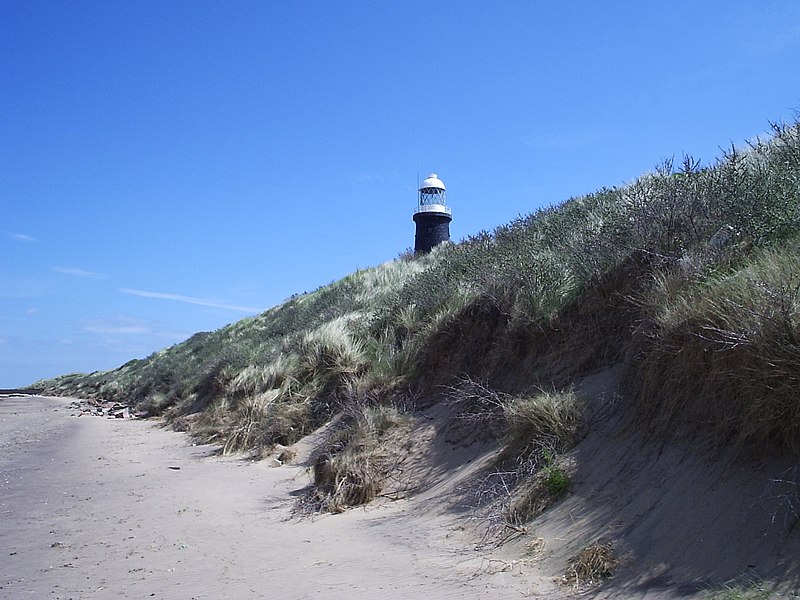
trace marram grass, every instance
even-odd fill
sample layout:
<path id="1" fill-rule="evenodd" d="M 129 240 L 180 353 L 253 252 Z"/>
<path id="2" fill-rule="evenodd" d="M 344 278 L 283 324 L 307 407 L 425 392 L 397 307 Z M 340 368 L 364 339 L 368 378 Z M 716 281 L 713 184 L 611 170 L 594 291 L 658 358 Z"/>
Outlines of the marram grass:
<path id="1" fill-rule="evenodd" d="M 619 347 L 603 354 L 603 360 L 627 355 L 626 374 L 632 411 L 641 425 L 664 437 L 689 427 L 718 441 L 800 453 L 800 418 L 797 407 L 797 252 L 793 245 L 800 235 L 800 123 L 774 124 L 771 137 L 726 152 L 716 163 L 704 166 L 692 158 L 664 162 L 629 185 L 603 189 L 524 216 L 491 232 L 481 232 L 457 244 L 442 245 L 425 257 L 398 259 L 293 297 L 259 315 L 214 331 L 195 334 L 187 341 L 105 372 L 64 376 L 35 384 L 48 393 L 114 399 L 177 419 L 191 414 L 215 416 L 193 422 L 218 423 L 231 448 L 295 440 L 369 393 L 415 395 L 425 377 L 437 384 L 466 376 L 485 378 L 516 372 L 517 387 L 538 385 L 548 389 L 554 384 L 525 369 L 531 347 L 556 352 L 564 330 L 592 332 L 595 314 L 582 305 L 609 273 L 631 264 L 619 289 L 603 289 L 604 297 L 617 302 L 629 301 L 634 308 L 614 327 Z M 487 327 L 482 318 L 495 319 L 501 326 Z M 485 337 L 476 350 L 475 333 Z M 496 352 L 486 359 L 472 355 Z"/>

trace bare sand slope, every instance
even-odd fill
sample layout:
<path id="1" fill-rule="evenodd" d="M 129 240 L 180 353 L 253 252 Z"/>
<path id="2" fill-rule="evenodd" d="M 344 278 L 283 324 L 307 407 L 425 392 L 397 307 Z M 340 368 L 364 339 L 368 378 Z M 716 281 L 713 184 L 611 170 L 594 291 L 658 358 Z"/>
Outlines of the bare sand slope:
<path id="1" fill-rule="evenodd" d="M 618 561 L 613 577 L 594 590 L 581 590 L 581 596 L 591 595 L 594 599 L 631 598 L 647 600 L 721 597 L 715 594 L 726 591 L 724 598 L 800 598 L 800 465 L 790 457 L 755 457 L 731 451 L 713 453 L 698 439 L 653 440 L 630 427 L 615 406 L 617 379 L 613 369 L 585 378 L 582 391 L 606 415 L 592 424 L 588 436 L 569 453 L 577 466 L 569 495 L 530 524 L 530 534 L 505 545 L 495 556 L 518 557 L 533 536 L 542 542 L 535 569 L 552 577 L 569 569 L 570 559 L 587 546 L 610 544 Z"/>
<path id="2" fill-rule="evenodd" d="M 308 484 L 308 475 L 299 467 L 270 468 L 267 464 L 214 457 L 210 447 L 189 445 L 185 436 L 140 421 L 77 417 L 66 401 L 46 398 L 2 398 L 0 404 L 0 598 L 163 598 L 174 599 L 277 598 L 284 600 L 308 598 L 518 598 L 525 595 L 555 596 L 557 589 L 552 582 L 529 575 L 520 578 L 509 571 L 486 575 L 488 561 L 458 539 L 458 521 L 443 514 L 418 515 L 405 500 L 312 519 L 291 518 L 293 494 Z"/>

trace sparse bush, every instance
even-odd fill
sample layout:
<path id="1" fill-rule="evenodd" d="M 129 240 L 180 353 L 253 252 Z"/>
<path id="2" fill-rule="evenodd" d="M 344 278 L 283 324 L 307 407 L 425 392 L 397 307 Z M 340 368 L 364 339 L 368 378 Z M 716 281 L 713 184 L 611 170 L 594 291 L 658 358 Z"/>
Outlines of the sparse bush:
<path id="1" fill-rule="evenodd" d="M 467 426 L 488 428 L 504 439 L 505 445 L 493 469 L 476 486 L 477 511 L 487 523 L 488 531 L 499 533 L 509 526 L 518 530 L 566 495 L 571 485 L 571 478 L 574 467 L 573 461 L 561 455 L 575 444 L 581 428 L 583 405 L 574 391 L 542 392 L 532 396 L 516 397 L 492 389 L 468 378 L 462 378 L 457 385 L 449 388 L 447 395 L 449 402 L 458 411 L 457 415 Z"/>
<path id="2" fill-rule="evenodd" d="M 571 478 L 568 472 L 562 465 L 552 462 L 543 469 L 544 479 L 544 485 L 549 496 L 555 499 L 562 497 L 569 489 L 571 485 Z"/>
<path id="3" fill-rule="evenodd" d="M 455 409 L 457 418 L 475 426 L 487 426 L 498 433 L 505 423 L 505 407 L 513 401 L 510 395 L 490 387 L 486 384 L 474 380 L 468 376 L 461 376 L 454 386 L 447 386 L 444 396 L 449 405 Z"/>

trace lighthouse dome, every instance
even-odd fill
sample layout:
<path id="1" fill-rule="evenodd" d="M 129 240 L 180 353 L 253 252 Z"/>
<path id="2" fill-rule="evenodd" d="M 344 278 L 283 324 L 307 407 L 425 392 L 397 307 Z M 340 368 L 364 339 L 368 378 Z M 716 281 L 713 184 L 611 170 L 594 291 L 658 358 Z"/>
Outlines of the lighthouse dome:
<path id="1" fill-rule="evenodd" d="M 424 180 L 420 186 L 420 190 L 436 189 L 440 190 L 444 190 L 446 189 L 444 184 L 438 177 L 436 173 L 432 173 Z"/>

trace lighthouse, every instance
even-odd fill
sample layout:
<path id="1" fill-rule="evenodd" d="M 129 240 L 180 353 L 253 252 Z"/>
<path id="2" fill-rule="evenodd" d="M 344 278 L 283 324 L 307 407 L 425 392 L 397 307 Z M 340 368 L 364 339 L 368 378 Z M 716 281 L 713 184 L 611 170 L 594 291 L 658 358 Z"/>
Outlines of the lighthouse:
<path id="1" fill-rule="evenodd" d="M 446 189 L 444 184 L 434 172 L 422 181 L 419 189 L 418 206 L 413 216 L 416 225 L 415 244 L 415 254 L 424 254 L 430 252 L 433 247 L 443 242 L 450 240 L 449 224 L 452 219 L 451 209 L 445 204 Z"/>

